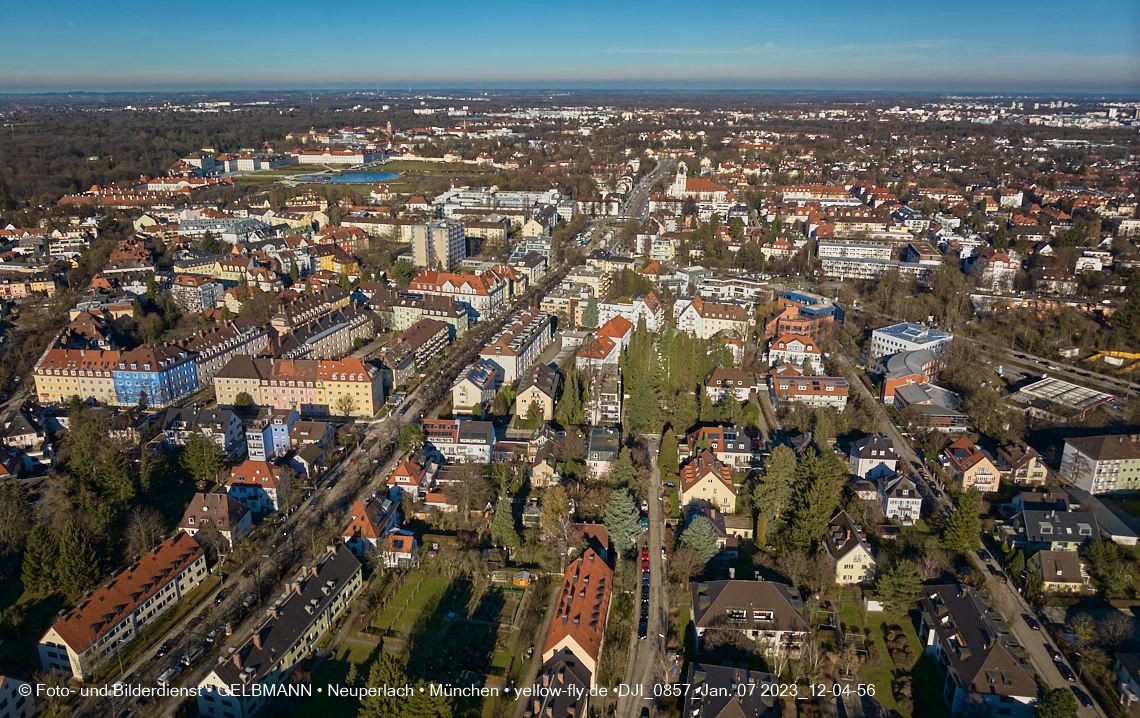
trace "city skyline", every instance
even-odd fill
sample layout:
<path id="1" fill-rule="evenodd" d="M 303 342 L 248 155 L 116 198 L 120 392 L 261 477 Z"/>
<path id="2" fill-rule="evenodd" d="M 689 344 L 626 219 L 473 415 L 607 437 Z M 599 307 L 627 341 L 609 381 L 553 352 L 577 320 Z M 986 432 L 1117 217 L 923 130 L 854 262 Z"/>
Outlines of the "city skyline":
<path id="1" fill-rule="evenodd" d="M 13 31 L 6 71 L 0 79 L 0 92 L 345 89 L 534 89 L 863 90 L 867 91 L 1133 93 L 1140 91 L 1140 16 L 1134 4 L 1116 0 L 1083 3 L 1079 13 L 1060 3 L 957 4 L 952 7 L 918 6 L 890 15 L 832 2 L 814 6 L 810 16 L 800 10 L 740 3 L 722 5 L 714 15 L 672 2 L 613 6 L 588 1 L 570 9 L 503 3 L 477 10 L 451 1 L 434 5 L 435 27 L 411 6 L 391 6 L 374 25 L 342 15 L 306 13 L 302 7 L 253 3 L 235 7 L 196 6 L 154 7 L 133 1 L 99 8 L 68 1 L 54 3 L 54 13 L 26 5 L 8 11 Z"/>

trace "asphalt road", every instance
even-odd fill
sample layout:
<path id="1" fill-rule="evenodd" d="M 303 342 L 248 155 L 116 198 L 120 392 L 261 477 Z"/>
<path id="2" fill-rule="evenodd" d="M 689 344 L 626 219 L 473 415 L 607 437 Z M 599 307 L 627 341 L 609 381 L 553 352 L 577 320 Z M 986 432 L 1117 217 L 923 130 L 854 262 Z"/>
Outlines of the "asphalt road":
<path id="1" fill-rule="evenodd" d="M 664 671 L 668 625 L 664 575 L 666 568 L 662 555 L 664 518 L 660 473 L 657 463 L 660 435 L 645 435 L 648 445 L 651 467 L 648 502 L 649 510 L 649 527 L 644 545 L 648 547 L 650 575 L 650 600 L 648 628 L 646 638 L 638 639 L 638 626 L 641 615 L 641 577 L 639 572 L 635 585 L 638 593 L 634 605 L 630 652 L 623 682 L 630 687 L 632 696 L 619 697 L 616 714 L 620 718 L 638 718 L 642 707 L 654 705 L 654 683 L 664 683 Z M 640 570 L 641 560 L 639 555 L 635 559 Z"/>
<path id="2" fill-rule="evenodd" d="M 1071 683 L 1065 679 L 1044 647 L 1049 635 L 1043 630 L 1032 630 L 1020 615 L 1026 613 L 1032 616 L 1033 612 L 1028 604 L 1009 581 L 999 579 L 988 583 L 987 588 L 997 583 L 1005 595 L 1005 598 L 997 597 L 997 605 L 1009 607 L 1016 611 L 1016 615 L 1006 615 L 1007 621 L 1019 643 L 1027 650 L 1031 662 L 1035 668 L 1040 682 L 1049 688 L 1070 690 L 1070 686 L 1077 686 L 1092 699 L 1092 694 L 1079 678 Z M 1106 718 L 1105 713 L 1093 698 L 1093 708 L 1086 708 L 1080 705 L 1078 715 L 1082 718 Z M 970 556 L 977 565 L 982 566 L 991 563 L 982 559 L 975 553 L 970 551 Z M 1070 666 L 1076 674 L 1076 667 Z M 1002 611 L 1003 615 L 1009 611 Z"/>

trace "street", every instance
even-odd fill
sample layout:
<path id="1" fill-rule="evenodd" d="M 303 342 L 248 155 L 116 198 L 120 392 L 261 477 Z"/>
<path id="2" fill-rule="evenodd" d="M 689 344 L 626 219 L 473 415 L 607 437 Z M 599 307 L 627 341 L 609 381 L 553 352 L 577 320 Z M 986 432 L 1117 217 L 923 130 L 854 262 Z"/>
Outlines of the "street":
<path id="1" fill-rule="evenodd" d="M 1091 698 L 1093 694 L 1079 678 L 1075 682 L 1071 683 L 1065 679 L 1045 648 L 1045 643 L 1050 638 L 1044 630 L 1032 630 L 1025 622 L 1020 614 L 1024 613 L 1034 615 L 1029 605 L 1008 580 L 998 580 L 988 582 L 987 587 L 998 584 L 1006 595 L 1002 597 L 994 597 L 996 606 L 1016 607 L 1016 615 L 1006 615 L 1007 622 L 1020 644 L 1025 648 L 1041 682 L 1047 687 L 1068 690 L 1074 685 L 1080 688 Z M 1079 714 L 1083 718 L 1106 718 L 1105 712 L 1094 702 L 1093 708 L 1079 707 Z M 979 567 L 990 563 L 982 560 L 975 552 L 970 552 L 969 556 Z"/>
<path id="2" fill-rule="evenodd" d="M 637 718 L 643 706 L 652 706 L 654 702 L 654 684 L 663 682 L 668 625 L 664 573 L 666 566 L 661 554 L 664 522 L 660 472 L 657 463 L 660 435 L 642 435 L 648 442 L 647 447 L 651 464 L 651 478 L 649 484 L 649 529 L 646 533 L 650 572 L 649 617 L 647 634 L 644 639 L 638 639 L 638 623 L 640 619 L 640 594 L 641 586 L 640 573 L 636 582 L 638 596 L 635 600 L 630 650 L 623 682 L 630 687 L 632 696 L 619 697 L 616 714 L 620 718 Z M 638 694 L 635 686 L 641 686 Z"/>

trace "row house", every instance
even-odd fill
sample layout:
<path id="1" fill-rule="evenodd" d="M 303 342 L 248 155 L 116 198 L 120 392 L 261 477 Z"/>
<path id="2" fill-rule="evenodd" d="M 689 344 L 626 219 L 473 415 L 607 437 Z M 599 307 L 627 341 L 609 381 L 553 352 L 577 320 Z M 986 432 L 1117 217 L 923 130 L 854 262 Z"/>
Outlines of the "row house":
<path id="1" fill-rule="evenodd" d="M 230 322 L 224 325 L 203 330 L 176 345 L 183 350 L 193 354 L 198 385 L 205 386 L 212 384 L 214 376 L 236 355 L 255 356 L 266 350 L 268 343 L 268 331 L 263 327 L 249 323 Z"/>
<path id="2" fill-rule="evenodd" d="M 432 270 L 421 273 L 410 283 L 409 290 L 416 293 L 449 298 L 466 307 L 472 322 L 499 314 L 505 306 L 507 289 L 505 280 L 495 272 L 488 271 L 471 275 L 442 272 Z"/>
<path id="3" fill-rule="evenodd" d="M 252 718 L 270 701 L 276 690 L 287 688 L 293 671 L 346 611 L 363 586 L 361 562 L 346 548 L 331 545 L 313 566 L 304 566 L 282 595 L 266 608 L 265 615 L 248 640 L 236 647 L 226 660 L 215 664 L 197 685 L 197 712 L 209 718 Z"/>
<path id="4" fill-rule="evenodd" d="M 91 399 L 106 405 L 118 405 L 118 396 L 115 389 L 114 372 L 118 365 L 120 352 L 100 349 L 70 349 L 54 348 L 46 351 L 37 362 L 33 370 L 36 396 L 40 403 L 52 403 L 67 404 L 74 395 L 85 401 Z"/>
<path id="5" fill-rule="evenodd" d="M 503 381 L 511 384 L 522 375 L 538 357 L 553 338 L 552 317 L 542 310 L 533 309 L 516 314 L 502 331 L 493 337 L 480 352 L 480 357 L 496 363 L 503 371 Z"/>
<path id="6" fill-rule="evenodd" d="M 239 356 L 234 358 L 216 375 L 214 384 L 215 396 L 220 406 L 232 407 L 240 394 L 248 394 L 256 407 L 293 408 L 303 415 L 335 413 L 358 417 L 372 417 L 383 403 L 384 391 L 380 368 L 359 359 L 327 360 L 298 359 L 280 360 Z"/>
<path id="7" fill-rule="evenodd" d="M 206 560 L 202 548 L 186 532 L 180 532 L 142 557 L 95 592 L 85 595 L 76 607 L 62 614 L 38 641 L 38 653 L 43 670 L 74 677 L 82 681 L 92 680 L 100 666 L 124 649 L 149 625 L 174 606 L 206 578 Z"/>
<path id="8" fill-rule="evenodd" d="M 121 406 L 145 405 L 151 408 L 166 408 L 195 392 L 199 386 L 194 355 L 180 347 L 169 345 L 158 347 L 143 347 L 120 353 L 116 367 L 113 372 L 117 404 Z"/>

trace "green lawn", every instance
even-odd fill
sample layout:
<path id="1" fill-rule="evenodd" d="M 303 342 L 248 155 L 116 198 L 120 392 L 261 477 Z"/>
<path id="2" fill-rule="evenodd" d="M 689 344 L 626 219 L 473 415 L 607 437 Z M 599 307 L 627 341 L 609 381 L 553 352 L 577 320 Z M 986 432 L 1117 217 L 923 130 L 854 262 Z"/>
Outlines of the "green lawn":
<path id="1" fill-rule="evenodd" d="M 858 601 L 843 601 L 840 605 L 840 620 L 849 631 L 857 632 L 863 628 L 868 628 L 881 658 L 879 666 L 863 664 L 860 670 L 863 681 L 876 686 L 876 700 L 903 718 L 912 718 L 911 714 L 898 706 L 890 689 L 893 678 L 908 673 L 896 667 L 886 647 L 884 626 L 898 625 L 902 628 L 915 652 L 921 658 L 910 672 L 914 680 L 915 717 L 944 718 L 948 712 L 940 694 L 943 681 L 932 661 L 929 667 L 924 666 L 920 643 L 915 630 L 909 618 L 897 621 L 882 614 L 866 615 Z M 934 677 L 929 675 L 929 669 L 934 669 Z"/>
<path id="2" fill-rule="evenodd" d="M 312 683 L 317 686 L 332 684 L 345 685 L 345 679 L 349 672 L 350 663 L 356 663 L 358 676 L 356 685 L 363 686 L 367 680 L 370 668 L 379 653 L 379 649 L 353 644 L 344 643 L 340 646 L 335 657 L 322 663 L 312 676 Z M 344 714 L 346 699 L 331 696 L 322 692 L 314 692 L 311 697 L 301 699 L 296 707 L 289 714 L 291 718 L 323 718 Z"/>
<path id="3" fill-rule="evenodd" d="M 446 593 L 449 583 L 446 577 L 435 575 L 411 574 L 405 580 L 396 594 L 388 603 L 384 610 L 373 623 L 374 627 L 383 630 L 390 630 L 400 634 L 409 634 L 424 607 L 438 602 Z"/>

